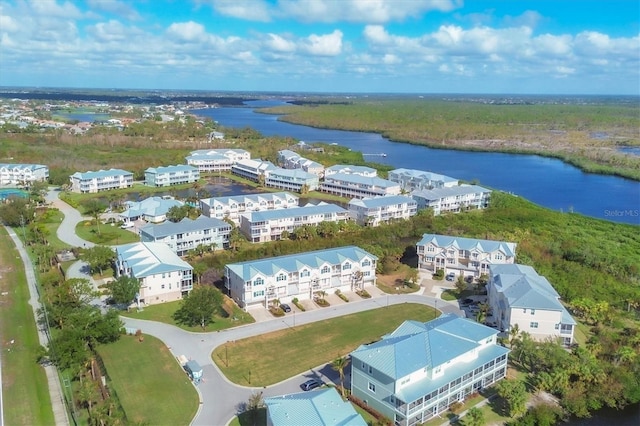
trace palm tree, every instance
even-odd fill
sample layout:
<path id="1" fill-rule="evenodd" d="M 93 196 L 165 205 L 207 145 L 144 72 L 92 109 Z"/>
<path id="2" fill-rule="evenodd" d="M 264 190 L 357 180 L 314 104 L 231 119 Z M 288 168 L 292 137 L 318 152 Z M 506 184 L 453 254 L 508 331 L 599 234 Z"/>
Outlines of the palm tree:
<path id="1" fill-rule="evenodd" d="M 510 338 L 509 340 L 509 344 L 512 349 L 514 345 L 518 340 L 520 336 L 520 331 L 518 323 L 516 323 L 510 328 L 509 333 Z"/>
<path id="2" fill-rule="evenodd" d="M 345 398 L 344 379 L 345 373 L 344 375 L 344 370 L 347 366 L 349 362 L 349 358 L 341 356 L 334 360 L 331 365 L 333 369 L 339 373 L 340 380 L 341 386 L 341 394 L 343 398 Z"/>

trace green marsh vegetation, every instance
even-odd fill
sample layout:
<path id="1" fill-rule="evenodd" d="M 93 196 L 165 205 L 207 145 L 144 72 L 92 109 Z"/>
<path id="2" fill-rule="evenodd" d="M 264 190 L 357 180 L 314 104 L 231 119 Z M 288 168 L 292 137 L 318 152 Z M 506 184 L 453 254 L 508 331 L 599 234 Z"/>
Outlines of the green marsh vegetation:
<path id="1" fill-rule="evenodd" d="M 386 99 L 354 100 L 349 103 L 333 103 L 268 108 L 261 111 L 269 113 L 284 114 L 281 120 L 315 127 L 380 133 L 394 141 L 425 145 L 435 148 L 509 152 L 520 153 L 532 153 L 559 158 L 589 172 L 616 175 L 640 180 L 640 158 L 615 151 L 617 147 L 627 145 L 640 146 L 640 105 L 587 104 L 503 105 L 429 99 Z M 595 133 L 607 137 L 594 137 Z"/>

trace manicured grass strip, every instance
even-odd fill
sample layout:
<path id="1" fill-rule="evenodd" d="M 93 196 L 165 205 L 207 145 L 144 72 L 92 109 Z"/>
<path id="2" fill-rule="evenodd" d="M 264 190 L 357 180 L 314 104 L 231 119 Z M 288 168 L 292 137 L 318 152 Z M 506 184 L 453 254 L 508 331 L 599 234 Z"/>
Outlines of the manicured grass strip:
<path id="1" fill-rule="evenodd" d="M 76 234 L 83 239 L 101 245 L 111 245 L 126 244 L 140 241 L 139 237 L 136 233 L 126 230 L 124 230 L 117 226 L 112 226 L 109 224 L 100 224 L 98 233 L 98 226 L 92 225 L 90 221 L 81 221 L 76 227 Z"/>
<path id="2" fill-rule="evenodd" d="M 213 360 L 230 381 L 241 385 L 264 386 L 276 383 L 349 353 L 362 344 L 377 340 L 383 335 L 392 331 L 405 320 L 427 321 L 435 317 L 435 309 L 419 304 L 400 304 L 317 322 L 246 339 L 230 342 L 215 349 L 212 355 Z"/>
<path id="3" fill-rule="evenodd" d="M 48 390 L 48 382 L 43 368 L 35 362 L 40 345 L 32 309 L 28 303 L 29 293 L 24 272 L 24 266 L 15 248 L 4 227 L 0 227 L 0 291 L 4 294 L 0 296 L 0 336 L 2 340 L 2 380 L 4 411 L 4 420 L 7 425 L 37 425 L 54 424 L 54 418 Z"/>
<path id="4" fill-rule="evenodd" d="M 190 327 L 181 324 L 177 324 L 173 318 L 173 315 L 180 306 L 181 301 L 175 301 L 156 305 L 149 306 L 138 312 L 134 310 L 128 312 L 124 312 L 120 315 L 127 317 L 160 322 L 174 325 L 188 331 L 197 332 L 208 332 L 221 330 L 242 325 L 254 323 L 255 319 L 249 314 L 240 309 L 234 302 L 226 305 L 233 308 L 233 315 L 227 317 L 223 317 L 218 315 L 214 316 L 214 321 L 203 330 L 200 326 Z"/>
<path id="5" fill-rule="evenodd" d="M 98 347 L 98 352 L 103 360 L 110 380 L 110 385 L 114 390 L 126 414 L 129 424 L 166 425 L 188 425 L 195 415 L 199 404 L 199 396 L 187 376 L 168 349 L 161 341 L 151 336 L 144 335 L 144 341 L 140 342 L 136 336 L 124 336 L 117 342 Z"/>

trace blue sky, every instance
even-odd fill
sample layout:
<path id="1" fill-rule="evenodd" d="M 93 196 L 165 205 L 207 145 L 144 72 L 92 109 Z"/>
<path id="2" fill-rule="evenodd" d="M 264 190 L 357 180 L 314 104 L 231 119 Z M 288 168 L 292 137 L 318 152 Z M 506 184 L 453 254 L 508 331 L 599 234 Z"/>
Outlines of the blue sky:
<path id="1" fill-rule="evenodd" d="M 640 94 L 640 2 L 636 0 L 493 0 L 141 0 L 131 1 L 109 0 L 0 0 L 0 86 L 172 89 L 223 91 L 450 93 L 610 94 Z"/>

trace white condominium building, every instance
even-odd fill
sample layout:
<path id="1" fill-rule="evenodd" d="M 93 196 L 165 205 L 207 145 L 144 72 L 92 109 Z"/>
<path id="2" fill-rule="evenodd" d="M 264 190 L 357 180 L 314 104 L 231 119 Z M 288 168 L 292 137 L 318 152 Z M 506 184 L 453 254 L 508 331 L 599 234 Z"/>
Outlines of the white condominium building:
<path id="1" fill-rule="evenodd" d="M 456 275 L 478 277 L 482 274 L 488 274 L 491 266 L 495 264 L 515 264 L 516 248 L 516 243 L 431 234 L 424 234 L 422 239 L 417 243 L 418 265 L 419 269 L 423 269 L 434 273 L 441 268 L 446 273 L 452 273 Z"/>
<path id="2" fill-rule="evenodd" d="M 179 256 L 183 256 L 187 255 L 189 251 L 195 249 L 199 246 L 220 250 L 228 247 L 229 243 L 229 236 L 232 226 L 225 221 L 204 216 L 201 216 L 194 220 L 185 218 L 176 223 L 169 221 L 159 224 L 149 224 L 140 228 L 140 240 L 143 242 L 161 242 L 166 244 Z"/>
<path id="3" fill-rule="evenodd" d="M 472 209 L 483 209 L 488 207 L 491 193 L 491 190 L 475 185 L 463 185 L 448 187 L 444 187 L 428 190 L 417 190 L 411 193 L 411 197 L 416 201 L 419 209 L 432 208 L 435 216 L 444 213 L 457 213 Z"/>
<path id="4" fill-rule="evenodd" d="M 199 172 L 206 173 L 217 172 L 230 170 L 235 163 L 241 160 L 246 160 L 250 159 L 250 154 L 248 151 L 240 149 L 205 149 L 193 151 L 186 158 L 187 164 L 198 168 Z"/>
<path id="5" fill-rule="evenodd" d="M 119 169 L 104 170 L 81 172 L 77 172 L 70 176 L 71 188 L 72 192 L 85 193 L 95 193 L 115 189 L 130 188 L 133 184 L 133 173 L 131 172 Z"/>
<path id="6" fill-rule="evenodd" d="M 361 226 L 377 226 L 382 223 L 386 223 L 395 220 L 402 220 L 407 219 L 413 216 L 417 213 L 417 207 L 416 203 L 411 197 L 400 195 L 390 195 L 371 198 L 353 199 L 349 202 L 348 208 L 352 219 Z"/>
<path id="7" fill-rule="evenodd" d="M 286 192 L 278 192 L 276 193 L 268 193 L 246 194 L 234 196 L 217 197 L 200 200 L 200 208 L 203 215 L 219 219 L 230 219 L 238 226 L 240 222 L 239 215 L 246 212 L 273 210 L 297 207 L 299 206 L 299 199 L 296 195 Z"/>
<path id="8" fill-rule="evenodd" d="M 400 194 L 400 187 L 397 183 L 377 177 L 364 176 L 360 174 L 340 173 L 335 173 L 329 175 L 325 174 L 325 178 L 320 187 L 321 191 L 344 197 L 353 198 L 359 198 L 374 197 L 388 195 L 396 195 Z"/>
<path id="9" fill-rule="evenodd" d="M 141 242 L 122 245 L 114 247 L 116 254 L 116 278 L 124 275 L 138 279 L 140 284 L 140 290 L 137 302 L 140 305 L 149 305 L 180 300 L 193 289 L 192 267 L 171 250 L 167 244 L 154 242 Z"/>
<path id="10" fill-rule="evenodd" d="M 403 191 L 410 192 L 417 190 L 424 190 L 428 189 L 452 187 L 456 186 L 460 183 L 457 179 L 447 176 L 426 171 L 411 169 L 400 168 L 390 171 L 388 174 L 388 179 L 394 182 L 399 183 Z"/>
<path id="11" fill-rule="evenodd" d="M 225 286 L 232 298 L 242 307 L 261 304 L 266 307 L 275 299 L 288 303 L 294 298 L 310 300 L 315 292 L 322 291 L 333 293 L 338 289 L 345 291 L 365 289 L 376 284 L 376 267 L 377 257 L 356 246 L 348 246 L 337 248 L 299 253 L 291 255 L 268 258 L 229 264 L 225 268 Z"/>
<path id="12" fill-rule="evenodd" d="M 49 169 L 47 166 L 38 164 L 20 164 L 0 163 L 0 185 L 10 185 L 14 186 L 27 184 L 31 182 L 40 181 L 48 181 L 49 177 Z"/>
<path id="13" fill-rule="evenodd" d="M 322 222 L 342 222 L 349 219 L 349 212 L 341 207 L 333 204 L 323 203 L 316 205 L 311 204 L 301 207 L 297 207 L 285 209 L 246 213 L 240 215 L 240 230 L 251 242 L 262 242 L 279 240 L 284 230 L 290 234 L 297 229 L 305 225 L 309 225 L 316 226 Z"/>
<path id="14" fill-rule="evenodd" d="M 160 187 L 176 185 L 197 182 L 200 178 L 200 173 L 197 167 L 186 165 L 174 165 L 172 166 L 149 168 L 145 171 L 145 184 L 149 186 Z"/>

